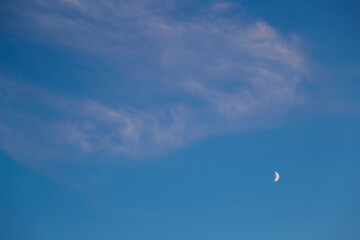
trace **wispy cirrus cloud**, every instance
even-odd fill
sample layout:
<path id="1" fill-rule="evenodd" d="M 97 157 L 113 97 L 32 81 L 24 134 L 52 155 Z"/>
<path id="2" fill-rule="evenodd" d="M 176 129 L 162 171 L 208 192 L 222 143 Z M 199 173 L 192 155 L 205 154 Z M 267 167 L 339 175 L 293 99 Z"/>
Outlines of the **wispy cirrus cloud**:
<path id="1" fill-rule="evenodd" d="M 187 144 L 196 139 L 210 135 L 256 127 L 258 122 L 265 122 L 299 103 L 300 96 L 297 92 L 306 71 L 303 52 L 296 39 L 284 36 L 263 21 L 248 21 L 227 13 L 236 6 L 232 3 L 218 2 L 187 16 L 177 13 L 179 3 L 175 1 L 146 0 L 142 1 L 101 1 L 79 0 L 49 1 L 3 2 L 1 9 L 7 9 L 12 15 L 15 31 L 29 30 L 52 43 L 79 49 L 112 61 L 112 67 L 140 86 L 153 83 L 157 83 L 157 94 L 162 96 L 163 102 L 158 104 L 149 100 L 141 107 L 134 108 L 129 101 L 125 107 L 116 108 L 102 103 L 101 99 L 68 99 L 60 95 L 54 96 L 48 88 L 40 90 L 30 84 L 21 84 L 16 87 L 9 87 L 8 81 L 2 80 L 2 88 L 14 95 L 16 91 L 26 91 L 21 97 L 12 97 L 8 94 L 0 95 L 3 100 L 0 122 L 1 145 L 17 158 L 26 161 L 31 158 L 62 158 L 62 151 L 73 152 L 76 159 L 100 153 L 115 155 L 147 156 L 165 152 Z M 25 114 L 24 109 L 15 107 L 28 105 L 33 109 Z M 46 117 L 34 110 L 40 108 L 49 112 Z M 24 96 L 37 101 L 22 103 Z M 28 122 L 22 128 L 13 122 Z M 16 25 L 20 20 L 27 22 L 24 26 Z M 22 151 L 18 151 L 23 146 L 28 146 Z"/>

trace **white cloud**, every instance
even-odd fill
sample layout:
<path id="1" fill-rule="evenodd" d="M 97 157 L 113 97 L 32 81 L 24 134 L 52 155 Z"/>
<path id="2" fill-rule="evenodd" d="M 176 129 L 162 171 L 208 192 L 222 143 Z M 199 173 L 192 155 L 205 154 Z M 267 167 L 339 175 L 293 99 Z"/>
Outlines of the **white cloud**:
<path id="1" fill-rule="evenodd" d="M 60 44 L 90 52 L 112 60 L 114 68 L 140 85 L 145 81 L 154 81 L 161 86 L 158 90 L 159 95 L 164 95 L 166 104 L 157 105 L 148 103 L 146 108 L 137 109 L 131 108 L 131 101 L 127 104 L 130 108 L 116 108 L 103 105 L 100 100 L 70 99 L 51 96 L 51 91 L 21 86 L 15 89 L 26 92 L 25 96 L 30 99 L 36 99 L 38 105 L 61 117 L 54 119 L 45 119 L 35 113 L 23 114 L 22 110 L 14 109 L 14 103 L 19 104 L 22 99 L 0 94 L 0 98 L 8 102 L 0 113 L 0 133 L 2 146 L 11 153 L 15 154 L 21 146 L 30 146 L 18 158 L 28 158 L 40 153 L 62 156 L 62 151 L 73 152 L 76 157 L 102 152 L 114 155 L 147 156 L 164 152 L 177 148 L 204 136 L 256 127 L 256 122 L 264 122 L 298 103 L 297 89 L 306 70 L 303 54 L 300 46 L 290 38 L 283 36 L 263 21 L 248 22 L 225 14 L 234 5 L 224 2 L 218 2 L 205 11 L 181 18 L 174 14 L 178 2 L 144 0 L 140 1 L 99 1 L 82 0 L 44 1 L 38 0 L 29 2 L 25 10 L 18 4 L 6 4 L 7 8 L 14 15 L 18 22 L 26 20 L 27 25 L 18 28 L 20 32 L 23 27 L 54 43 Z M 9 124 L 14 118 L 18 122 L 32 120 L 20 129 L 16 126 Z M 168 97 L 170 93 L 180 97 L 175 100 Z M 10 90 L 2 80 L 2 87 Z M 33 92 L 40 92 L 43 98 Z"/>

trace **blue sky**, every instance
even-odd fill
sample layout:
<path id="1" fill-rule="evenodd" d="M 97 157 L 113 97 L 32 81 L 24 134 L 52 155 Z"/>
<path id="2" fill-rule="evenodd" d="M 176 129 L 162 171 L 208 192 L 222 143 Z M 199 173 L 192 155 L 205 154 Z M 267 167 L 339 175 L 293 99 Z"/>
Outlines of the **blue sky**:
<path id="1" fill-rule="evenodd" d="M 132 1 L 50 0 L 14 0 L 0 3 L 0 230 L 1 239 L 266 239 L 360 239 L 360 211 L 359 169 L 360 148 L 359 84 L 360 76 L 360 7 L 357 1 L 207 1 L 144 0 Z M 273 183 L 274 171 L 280 172 L 280 181 Z"/>

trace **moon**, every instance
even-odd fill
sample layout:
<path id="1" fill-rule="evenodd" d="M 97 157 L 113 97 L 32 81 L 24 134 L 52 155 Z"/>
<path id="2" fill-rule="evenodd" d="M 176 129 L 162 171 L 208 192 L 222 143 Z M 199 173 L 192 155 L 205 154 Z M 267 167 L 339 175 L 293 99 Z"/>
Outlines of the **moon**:
<path id="1" fill-rule="evenodd" d="M 274 182 L 277 182 L 279 179 L 279 175 L 275 170 L 275 177 Z"/>

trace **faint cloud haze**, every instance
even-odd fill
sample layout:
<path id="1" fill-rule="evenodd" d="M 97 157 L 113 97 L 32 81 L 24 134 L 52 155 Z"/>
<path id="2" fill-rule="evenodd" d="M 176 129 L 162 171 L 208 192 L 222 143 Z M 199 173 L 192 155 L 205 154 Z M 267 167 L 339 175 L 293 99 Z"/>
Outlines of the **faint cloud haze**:
<path id="1" fill-rule="evenodd" d="M 35 161 L 62 160 L 83 160 L 94 154 L 117 155 L 143 157 L 170 151 L 205 136 L 254 128 L 274 117 L 278 117 L 286 110 L 299 104 L 301 97 L 297 91 L 307 70 L 301 45 L 295 39 L 283 35 L 262 20 L 249 21 L 226 13 L 236 6 L 232 3 L 218 2 L 192 15 L 184 16 L 176 12 L 179 2 L 155 0 L 133 1 L 101 1 L 79 0 L 47 1 L 33 0 L 2 3 L 1 8 L 10 12 L 15 30 L 21 31 L 25 29 L 50 42 L 81 50 L 114 61 L 112 66 L 140 85 L 145 81 L 159 84 L 158 94 L 165 98 L 165 104 L 134 108 L 130 101 L 124 109 L 108 106 L 98 99 L 70 99 L 47 89 L 41 89 L 22 82 L 1 78 L 0 145 L 15 158 L 29 164 Z M 73 159 L 63 159 L 63 153 L 73 153 Z M 43 111 L 25 111 L 25 109 L 43 109 Z M 180 98 L 167 98 L 173 94 Z"/>

